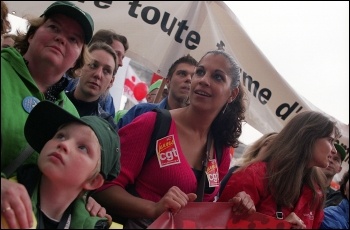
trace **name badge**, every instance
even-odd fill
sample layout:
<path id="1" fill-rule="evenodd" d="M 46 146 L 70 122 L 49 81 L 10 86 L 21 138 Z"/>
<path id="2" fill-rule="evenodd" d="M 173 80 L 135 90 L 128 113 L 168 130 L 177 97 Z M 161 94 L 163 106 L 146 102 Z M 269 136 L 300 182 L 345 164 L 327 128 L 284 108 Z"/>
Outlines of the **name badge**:
<path id="1" fill-rule="evenodd" d="M 33 108 L 41 101 L 35 97 L 31 96 L 28 96 L 24 98 L 22 102 L 22 105 L 24 109 L 27 113 L 30 113 Z"/>
<path id="2" fill-rule="evenodd" d="M 218 166 L 216 160 L 217 159 L 209 159 L 206 172 L 209 184 L 209 187 L 218 187 L 220 183 L 219 184 L 219 179 Z"/>
<path id="3" fill-rule="evenodd" d="M 170 135 L 168 136 L 167 136 L 157 140 L 156 145 L 156 152 L 159 164 L 161 168 L 164 167 L 172 165 L 181 163 L 177 148 L 174 137 L 174 135 Z"/>

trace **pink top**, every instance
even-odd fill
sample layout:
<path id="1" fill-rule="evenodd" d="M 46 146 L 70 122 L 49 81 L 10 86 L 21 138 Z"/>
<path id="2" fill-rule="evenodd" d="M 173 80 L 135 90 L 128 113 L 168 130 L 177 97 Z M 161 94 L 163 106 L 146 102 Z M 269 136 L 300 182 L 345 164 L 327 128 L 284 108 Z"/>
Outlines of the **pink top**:
<path id="1" fill-rule="evenodd" d="M 174 120 L 172 120 L 169 135 L 173 134 L 181 163 L 160 168 L 156 154 L 147 161 L 142 169 L 143 163 L 154 127 L 156 116 L 156 112 L 147 112 L 137 117 L 129 124 L 119 130 L 121 149 L 121 171 L 119 175 L 115 180 L 106 183 L 98 190 L 101 191 L 111 186 L 116 185 L 120 186 L 124 188 L 129 184 L 135 184 L 136 191 L 142 198 L 156 202 L 158 202 L 172 186 L 176 186 L 186 193 L 195 193 L 197 188 L 197 180 L 193 171 L 182 152 Z M 230 162 L 229 148 L 224 148 L 220 166 L 219 167 L 219 180 L 221 180 L 227 172 Z M 213 201 L 219 190 L 217 186 L 212 194 L 205 194 L 203 201 Z"/>

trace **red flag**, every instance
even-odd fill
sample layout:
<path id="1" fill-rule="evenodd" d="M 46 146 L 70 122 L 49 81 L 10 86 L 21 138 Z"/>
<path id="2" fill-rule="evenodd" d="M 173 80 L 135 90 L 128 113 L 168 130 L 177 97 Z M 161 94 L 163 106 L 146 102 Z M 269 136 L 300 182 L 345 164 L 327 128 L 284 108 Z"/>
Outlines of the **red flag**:
<path id="1" fill-rule="evenodd" d="M 153 73 L 150 85 L 151 85 L 155 82 L 160 79 L 163 79 L 163 77 L 155 73 Z"/>

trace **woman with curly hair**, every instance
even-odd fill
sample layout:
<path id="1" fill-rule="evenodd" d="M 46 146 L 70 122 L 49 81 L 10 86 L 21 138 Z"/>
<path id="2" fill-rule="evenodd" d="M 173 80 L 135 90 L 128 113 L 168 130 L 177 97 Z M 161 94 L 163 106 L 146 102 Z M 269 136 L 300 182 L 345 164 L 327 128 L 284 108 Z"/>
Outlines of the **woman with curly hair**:
<path id="1" fill-rule="evenodd" d="M 219 182 L 227 172 L 230 161 L 229 146 L 238 147 L 238 139 L 241 134 L 245 108 L 245 94 L 240 83 L 240 69 L 234 58 L 224 51 L 217 50 L 207 52 L 201 59 L 191 80 L 190 103 L 187 107 L 176 109 L 169 111 L 172 119 L 170 129 L 167 136 L 159 140 L 156 153 L 144 164 L 144 160 L 155 123 L 156 113 L 152 111 L 140 115 L 129 124 L 119 130 L 122 151 L 121 162 L 122 166 L 120 176 L 110 183 L 106 183 L 94 196 L 98 202 L 106 208 L 108 213 L 125 217 L 131 219 L 123 226 L 129 228 L 134 227 L 145 228 L 165 211 L 169 210 L 176 213 L 189 202 L 193 201 L 197 198 L 196 191 L 200 180 L 204 178 L 205 183 L 203 199 L 198 200 L 209 202 L 214 200 L 219 190 Z M 252 206 L 251 199 L 243 192 L 234 197 L 233 206 L 239 212 L 251 212 L 256 210 Z M 135 194 L 131 195 L 125 188 L 134 183 Z M 221 160 L 217 160 L 219 153 L 214 150 L 217 145 L 222 147 Z M 207 170 L 203 172 L 203 163 L 207 163 Z"/>

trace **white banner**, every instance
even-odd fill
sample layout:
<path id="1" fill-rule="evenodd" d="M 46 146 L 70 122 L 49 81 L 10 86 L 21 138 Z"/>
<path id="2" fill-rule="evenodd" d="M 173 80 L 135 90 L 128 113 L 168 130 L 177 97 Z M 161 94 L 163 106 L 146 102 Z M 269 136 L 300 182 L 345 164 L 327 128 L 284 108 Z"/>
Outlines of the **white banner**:
<path id="1" fill-rule="evenodd" d="M 129 66 L 130 58 L 125 57 L 123 60 L 123 66 L 118 68 L 118 70 L 115 76 L 115 79 L 112 86 L 109 90 L 110 94 L 112 95 L 115 108 L 116 112 L 119 110 L 121 103 L 121 99 L 124 92 L 124 82 L 127 74 L 127 70 Z"/>
<path id="2" fill-rule="evenodd" d="M 241 79 L 250 98 L 250 103 L 246 118 L 247 122 L 253 127 L 262 133 L 279 131 L 296 113 L 307 110 L 320 110 L 296 93 L 293 89 L 274 68 L 264 55 L 249 37 L 242 27 L 238 19 L 223 1 L 97 1 L 76 1 L 75 4 L 91 14 L 95 23 L 95 32 L 99 29 L 112 29 L 128 38 L 130 47 L 126 55 L 160 75 L 165 76 L 170 66 L 175 60 L 188 53 L 198 60 L 207 50 L 222 49 L 234 55 L 243 69 Z M 15 11 L 17 16 L 34 15 L 41 15 L 46 7 L 54 1 L 41 2 L 6 1 L 10 12 Z M 349 140 L 349 126 L 339 121 L 342 132 L 341 144 L 348 150 Z"/>

